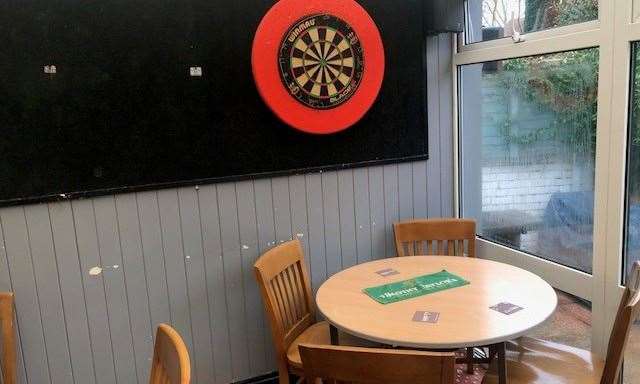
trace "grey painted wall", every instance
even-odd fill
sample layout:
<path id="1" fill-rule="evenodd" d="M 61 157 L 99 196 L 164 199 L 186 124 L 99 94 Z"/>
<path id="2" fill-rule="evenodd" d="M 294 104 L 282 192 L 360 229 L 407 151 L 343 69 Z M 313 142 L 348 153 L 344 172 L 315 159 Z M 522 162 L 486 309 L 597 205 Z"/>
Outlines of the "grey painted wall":
<path id="1" fill-rule="evenodd" d="M 194 383 L 227 383 L 274 371 L 273 351 L 251 265 L 260 253 L 278 243 L 297 237 L 302 240 L 310 267 L 314 290 L 330 275 L 353 264 L 394 254 L 391 223 L 402 218 L 452 215 L 452 163 L 450 37 L 445 35 L 428 40 L 430 157 L 428 161 L 229 183 L 108 196 L 89 199 L 0 209 L 0 290 L 15 291 L 19 342 L 19 382 L 35 384 L 52 383 L 148 383 L 154 326 L 163 321 L 174 325 L 183 336 L 192 356 Z M 92 267 L 102 267 L 101 275 L 88 274 Z"/>

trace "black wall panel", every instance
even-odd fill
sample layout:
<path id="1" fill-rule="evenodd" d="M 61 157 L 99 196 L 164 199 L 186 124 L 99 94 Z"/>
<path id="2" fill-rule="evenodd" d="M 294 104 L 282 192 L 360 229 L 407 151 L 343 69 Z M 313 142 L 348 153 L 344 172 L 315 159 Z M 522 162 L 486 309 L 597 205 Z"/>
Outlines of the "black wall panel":
<path id="1" fill-rule="evenodd" d="M 464 0 L 425 0 L 425 26 L 428 33 L 453 32 L 462 32 L 464 25 Z"/>
<path id="2" fill-rule="evenodd" d="M 263 103 L 255 88 L 250 66 L 251 45 L 256 26 L 274 1 L 237 0 L 3 0 L 0 7 L 0 205 L 65 195 L 89 194 L 285 172 L 310 168 L 336 167 L 383 161 L 424 158 L 427 153 L 425 46 L 425 7 L 421 1 L 360 0 L 381 30 L 386 53 L 386 72 L 381 93 L 371 110 L 356 126 L 335 135 L 319 136 L 298 132 L 280 122 Z M 189 77 L 189 66 L 202 66 L 203 77 Z M 42 67 L 55 64 L 57 74 L 45 74 Z"/>

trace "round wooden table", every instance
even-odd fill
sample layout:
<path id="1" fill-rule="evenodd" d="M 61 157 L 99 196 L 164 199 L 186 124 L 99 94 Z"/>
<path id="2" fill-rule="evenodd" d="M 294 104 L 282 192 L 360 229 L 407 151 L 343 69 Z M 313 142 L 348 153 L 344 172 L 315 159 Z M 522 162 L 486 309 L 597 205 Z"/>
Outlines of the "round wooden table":
<path id="1" fill-rule="evenodd" d="M 456 256 L 414 256 L 382 259 L 351 267 L 332 276 L 318 290 L 316 300 L 317 308 L 332 326 L 350 334 L 369 340 L 394 346 L 440 350 L 494 345 L 497 349 L 501 382 L 507 382 L 504 360 L 504 342 L 526 334 L 550 317 L 557 305 L 557 295 L 550 285 L 535 274 L 507 264 L 482 259 Z M 364 293 L 362 289 L 438 272 L 446 270 L 467 280 L 471 284 L 384 305 L 377 302 Z M 501 303 L 509 303 L 523 308 L 508 315 L 489 308 Z M 436 322 L 413 321 L 417 311 L 435 312 Z M 378 272 L 390 269 L 398 272 L 390 275 Z"/>

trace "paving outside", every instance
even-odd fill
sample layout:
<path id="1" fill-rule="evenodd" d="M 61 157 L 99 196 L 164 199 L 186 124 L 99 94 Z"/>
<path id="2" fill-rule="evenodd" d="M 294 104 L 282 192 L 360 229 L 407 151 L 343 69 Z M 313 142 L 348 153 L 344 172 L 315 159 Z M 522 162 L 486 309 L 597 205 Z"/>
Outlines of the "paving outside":
<path id="1" fill-rule="evenodd" d="M 580 300 L 558 290 L 558 307 L 552 318 L 530 335 L 530 336 L 585 349 L 591 349 L 591 309 L 589 305 Z M 630 337 L 625 358 L 624 381 L 625 384 L 635 384 L 640 383 L 640 323 L 636 322 Z"/>

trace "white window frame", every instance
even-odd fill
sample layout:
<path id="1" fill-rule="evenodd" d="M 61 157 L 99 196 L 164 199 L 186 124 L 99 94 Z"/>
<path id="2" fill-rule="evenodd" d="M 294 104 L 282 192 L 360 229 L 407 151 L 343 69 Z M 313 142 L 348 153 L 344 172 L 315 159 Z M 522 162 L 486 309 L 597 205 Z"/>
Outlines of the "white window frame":
<path id="1" fill-rule="evenodd" d="M 458 86 L 459 66 L 497 60 L 544 54 L 595 47 L 599 48 L 599 77 L 598 85 L 595 169 L 593 275 L 588 274 L 479 238 L 477 242 L 479 256 L 513 264 L 537 273 L 557 288 L 583 298 L 592 302 L 592 350 L 602 354 L 606 351 L 606 344 L 622 289 L 620 282 L 622 268 L 626 173 L 627 133 L 631 52 L 631 42 L 640 41 L 640 23 L 633 23 L 633 0 L 599 0 L 599 20 L 523 34 L 523 42 L 516 42 L 510 37 L 464 45 L 464 32 L 453 39 L 452 78 L 454 93 L 453 99 L 454 167 L 455 212 L 460 213 L 460 178 L 459 103 Z"/>

